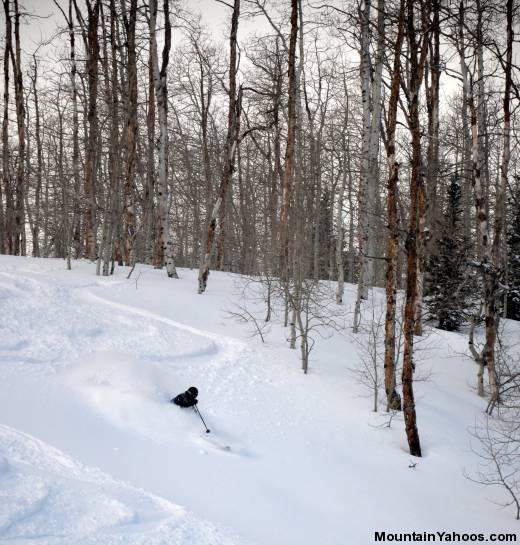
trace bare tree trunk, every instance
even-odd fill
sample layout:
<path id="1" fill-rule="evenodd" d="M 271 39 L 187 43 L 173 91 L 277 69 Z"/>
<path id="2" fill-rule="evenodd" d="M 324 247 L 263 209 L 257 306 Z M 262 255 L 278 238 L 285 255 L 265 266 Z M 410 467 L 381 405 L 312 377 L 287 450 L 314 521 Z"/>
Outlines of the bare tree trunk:
<path id="1" fill-rule="evenodd" d="M 487 119 L 488 121 L 487 100 L 485 94 L 484 48 L 483 24 L 483 20 L 486 16 L 486 2 L 483 7 L 481 0 L 476 0 L 475 4 L 477 19 L 476 24 L 475 41 L 475 45 L 477 77 L 475 84 L 476 90 L 477 125 L 478 129 L 478 140 L 481 176 L 481 180 L 485 204 L 486 215 L 489 217 L 489 199 L 490 177 L 488 162 L 489 142 Z"/>
<path id="2" fill-rule="evenodd" d="M 421 447 L 416 422 L 416 416 L 413 386 L 413 372 L 415 366 L 413 362 L 414 340 L 415 304 L 417 294 L 417 240 L 419 224 L 419 202 L 421 189 L 424 183 L 421 166 L 421 141 L 419 117 L 419 92 L 422 80 L 427 51 L 426 44 L 427 33 L 423 33 L 419 59 L 419 46 L 416 36 L 414 16 L 413 0 L 407 0 L 407 34 L 409 46 L 410 68 L 407 95 L 409 99 L 409 107 L 408 122 L 412 139 L 412 159 L 410 183 L 410 213 L 408 230 L 406 242 L 407 260 L 406 298 L 404 320 L 404 345 L 402 378 L 403 390 L 403 408 L 406 431 L 410 452 L 414 456 L 421 456 Z"/>
<path id="3" fill-rule="evenodd" d="M 32 253 L 33 257 L 40 257 L 40 247 L 39 242 L 40 232 L 41 210 L 42 173 L 43 169 L 43 156 L 42 149 L 41 126 L 39 100 L 39 96 L 37 84 L 38 76 L 38 66 L 36 56 L 33 54 L 34 64 L 34 70 L 31 78 L 32 80 L 34 106 L 35 122 L 35 133 L 37 153 L 36 184 L 34 202 L 34 218 L 32 226 L 32 243 L 33 249 Z"/>
<path id="4" fill-rule="evenodd" d="M 73 128 L 73 153 L 72 155 L 74 186 L 73 223 L 72 229 L 73 233 L 74 257 L 79 258 L 81 254 L 81 215 L 79 205 L 81 188 L 79 146 L 79 126 L 78 103 L 76 78 L 77 70 L 75 52 L 75 35 L 73 22 L 72 5 L 72 0 L 69 0 L 69 23 L 70 50 L 71 68 L 70 75 L 72 90 Z"/>
<path id="5" fill-rule="evenodd" d="M 500 184 L 497 189 L 495 210 L 494 227 L 494 234 L 492 250 L 492 257 L 495 270 L 499 273 L 503 270 L 504 266 L 503 246 L 502 242 L 505 219 L 506 205 L 505 201 L 511 152 L 511 100 L 512 78 L 512 55 L 514 34 L 513 31 L 513 0 L 507 0 L 507 40 L 506 59 L 499 59 L 503 66 L 505 74 L 505 85 L 503 101 L 503 110 L 504 116 L 502 132 L 502 160 L 500 168 Z"/>
<path id="6" fill-rule="evenodd" d="M 489 227 L 481 176 L 481 162 L 478 132 L 478 110 L 475 102 L 471 77 L 465 60 L 464 33 L 464 4 L 461 0 L 459 11 L 459 51 L 461 62 L 462 79 L 466 89 L 468 106 L 470 113 L 471 139 L 471 153 L 473 177 L 472 182 L 474 190 L 479 253 L 481 257 L 480 269 L 484 286 L 485 341 L 482 356 L 483 362 L 488 368 L 491 401 L 495 401 L 498 397 L 498 391 L 494 353 L 494 346 L 496 338 L 497 312 L 496 304 L 497 276 L 492 264 L 492 254 L 489 239 Z"/>
<path id="7" fill-rule="evenodd" d="M 226 197 L 234 170 L 235 159 L 238 142 L 237 128 L 238 128 L 241 105 L 241 90 L 237 93 L 236 79 L 237 67 L 237 38 L 240 10 L 240 0 L 234 0 L 232 17 L 231 22 L 230 41 L 229 87 L 228 120 L 227 135 L 224 150 L 224 161 L 223 172 L 217 198 L 210 217 L 208 229 L 205 241 L 205 246 L 200 265 L 198 279 L 198 293 L 202 294 L 206 289 L 214 247 L 216 240 L 217 219 Z M 219 219 L 223 220 L 222 214 Z"/>
<path id="8" fill-rule="evenodd" d="M 372 0 L 365 0 L 359 11 L 359 18 L 361 23 L 360 64 L 360 72 L 363 114 L 362 130 L 363 135 L 360 165 L 360 185 L 358 195 L 359 220 L 358 221 L 360 262 L 359 267 L 358 285 L 353 322 L 353 332 L 357 333 L 361 318 L 361 300 L 367 298 L 369 288 L 376 284 L 377 231 L 379 200 L 379 137 L 381 121 L 381 108 L 382 76 L 385 41 L 385 28 L 384 24 L 385 8 L 385 0 L 378 0 L 377 9 L 377 42 L 375 58 L 373 64 L 370 55 L 370 25 Z"/>
<path id="9" fill-rule="evenodd" d="M 81 180 L 80 175 L 79 134 L 78 95 L 76 78 L 77 72 L 75 45 L 75 35 L 73 13 L 73 0 L 69 0 L 68 11 L 68 16 L 59 4 L 57 0 L 53 0 L 55 4 L 62 14 L 67 24 L 69 34 L 70 50 L 70 59 L 71 63 L 70 70 L 71 89 L 72 99 L 72 135 L 73 143 L 72 162 L 74 186 L 74 192 L 72 210 L 72 220 L 71 231 L 72 243 L 74 250 L 74 257 L 78 259 L 81 255 L 81 216 L 79 202 L 80 202 Z"/>
<path id="10" fill-rule="evenodd" d="M 14 0 L 14 23 L 15 49 L 16 55 L 14 56 L 11 47 L 11 57 L 14 75 L 15 89 L 16 112 L 18 135 L 18 155 L 16 179 L 15 192 L 16 197 L 15 201 L 14 216 L 14 251 L 15 255 L 26 255 L 25 211 L 25 201 L 24 197 L 25 189 L 24 178 L 25 156 L 25 109 L 23 81 L 21 62 L 20 25 L 20 14 L 18 0 Z"/>
<path id="11" fill-rule="evenodd" d="M 66 264 L 67 270 L 71 270 L 71 257 L 70 234 L 69 209 L 69 205 L 68 192 L 69 194 L 68 179 L 64 173 L 64 151 L 63 138 L 64 134 L 63 125 L 63 113 L 60 107 L 60 90 L 57 97 L 56 106 L 58 117 L 58 174 L 61 186 L 62 200 L 62 221 L 63 231 L 64 257 L 66 260 Z"/>
<path id="12" fill-rule="evenodd" d="M 165 244 L 164 221 L 166 214 L 167 196 L 164 192 L 168 189 L 164 187 L 164 172 L 159 180 L 156 187 L 157 191 L 157 202 L 155 218 L 155 229 L 153 263 L 155 268 L 162 268 L 164 265 L 164 248 Z M 149 20 L 150 32 L 150 53 L 153 70 L 154 89 L 156 94 L 157 106 L 159 111 L 159 100 L 163 101 L 164 97 L 159 98 L 157 92 L 160 88 L 159 62 L 158 57 L 156 30 L 157 14 L 158 9 L 157 4 L 157 0 L 150 0 L 150 16 Z M 159 115 L 161 122 L 165 111 L 162 111 Z M 162 163 L 164 164 L 165 159 L 164 155 L 161 155 Z M 164 137 L 161 129 L 160 138 Z"/>
<path id="13" fill-rule="evenodd" d="M 32 120 L 30 114 L 31 110 L 29 104 L 29 96 L 25 96 L 26 121 L 25 125 L 26 141 L 25 166 L 25 172 L 29 174 L 33 171 L 31 166 L 32 162 L 32 155 L 31 132 L 30 128 L 32 125 Z M 32 234 L 34 230 L 34 224 L 32 206 L 36 200 L 36 187 L 34 199 L 30 202 L 29 199 L 28 190 L 24 191 L 24 204 L 26 215 L 26 222 L 28 223 L 29 231 Z M 32 74 L 28 73 L 32 83 L 34 75 L 34 70 Z"/>
<path id="14" fill-rule="evenodd" d="M 426 103 L 428 115 L 428 139 L 426 181 L 426 190 L 427 202 L 425 223 L 426 229 L 425 251 L 428 255 L 436 243 L 437 233 L 437 223 L 439 216 L 439 212 L 437 204 L 437 190 L 439 175 L 439 130 L 440 126 L 439 109 L 439 90 L 441 69 L 440 44 L 440 5 L 439 0 L 432 0 L 433 15 L 432 24 L 432 38 L 429 44 L 430 52 L 429 73 L 425 72 L 425 78 L 428 78 L 426 89 Z"/>
<path id="15" fill-rule="evenodd" d="M 480 397 L 484 397 L 485 393 L 484 386 L 484 379 L 485 363 L 483 359 L 482 354 L 477 351 L 474 344 L 474 336 L 475 330 L 482 313 L 483 305 L 483 301 L 481 300 L 478 312 L 472 316 L 470 323 L 468 345 L 472 355 L 479 367 L 477 375 L 477 392 Z"/>
<path id="16" fill-rule="evenodd" d="M 336 298 L 336 304 L 343 304 L 344 282 L 344 274 L 343 251 L 345 229 L 343 225 L 343 211 L 344 197 L 347 181 L 346 140 L 345 133 L 347 129 L 348 115 L 348 96 L 346 96 L 347 102 L 345 113 L 344 125 L 342 131 L 342 142 L 341 181 L 340 190 L 338 196 L 336 227 L 337 234 L 336 251 L 336 264 L 338 277 L 337 281 Z"/>
<path id="17" fill-rule="evenodd" d="M 371 79 L 370 42 L 370 22 L 371 0 L 365 0 L 359 11 L 359 15 L 361 23 L 360 66 L 360 72 L 362 103 L 362 140 L 360 164 L 360 178 L 358 194 L 358 220 L 359 268 L 357 292 L 353 320 L 353 332 L 358 333 L 361 317 L 361 301 L 367 297 L 368 291 L 368 276 L 367 272 L 368 264 L 369 217 L 369 213 L 367 205 L 368 199 L 368 188 L 369 154 L 371 127 L 371 102 L 370 83 Z"/>
<path id="18" fill-rule="evenodd" d="M 166 264 L 167 273 L 169 278 L 178 278 L 173 258 L 173 244 L 170 235 L 170 226 L 168 210 L 168 145 L 167 112 L 168 103 L 167 88 L 167 70 L 171 45 L 171 27 L 168 0 L 164 0 L 165 32 L 165 41 L 162 54 L 162 63 L 159 71 L 156 34 L 157 0 L 150 0 L 150 31 L 152 35 L 151 40 L 152 44 L 151 53 L 153 57 L 155 92 L 157 99 L 157 108 L 159 119 L 159 164 L 158 187 L 158 199 L 156 225 L 156 234 L 154 260 L 155 268 L 161 268 Z"/>
<path id="19" fill-rule="evenodd" d="M 136 32 L 137 0 L 131 0 L 128 18 L 125 12 L 127 6 L 123 6 L 123 16 L 126 32 L 126 39 L 128 55 L 127 65 L 128 77 L 128 108 L 126 138 L 126 178 L 123 193 L 124 233 L 124 259 L 125 265 L 130 266 L 134 258 L 134 245 L 136 232 L 135 219 L 135 175 L 137 120 L 137 73 L 135 36 Z"/>
<path id="20" fill-rule="evenodd" d="M 273 123 L 274 129 L 272 157 L 273 168 L 272 179 L 272 183 L 270 195 L 270 246 L 271 246 L 269 267 L 271 272 L 276 271 L 279 266 L 277 251 L 277 242 L 279 227 L 278 207 L 279 197 L 278 184 L 282 185 L 283 181 L 283 170 L 281 162 L 281 131 L 280 116 L 283 81 L 283 71 L 279 43 L 281 39 L 276 39 L 276 63 L 273 94 Z"/>
<path id="21" fill-rule="evenodd" d="M 355 222 L 354 224 L 355 209 L 353 191 L 353 176 L 351 166 L 350 154 L 347 152 L 346 161 L 346 167 L 348 174 L 348 182 L 347 199 L 349 203 L 349 223 L 348 246 L 348 261 L 349 265 L 348 274 L 348 283 L 354 283 L 355 261 L 356 263 L 354 242 L 355 234 Z"/>
<path id="22" fill-rule="evenodd" d="M 401 53 L 404 36 L 405 0 L 401 0 L 400 5 L 398 29 L 394 50 L 394 61 L 388 110 L 387 137 L 387 153 L 389 169 L 388 190 L 387 194 L 388 224 L 386 287 L 385 345 L 384 367 L 385 375 L 385 390 L 387 398 L 387 410 L 401 410 L 401 399 L 396 390 L 396 361 L 395 338 L 396 296 L 396 278 L 398 243 L 397 193 L 398 189 L 399 167 L 395 155 L 395 137 L 397 121 L 397 110 L 401 77 Z"/>
<path id="23" fill-rule="evenodd" d="M 379 147 L 382 104 L 382 78 L 385 48 L 385 0 L 377 0 L 377 43 L 374 61 L 374 70 L 370 96 L 371 100 L 371 114 L 368 153 L 368 168 L 366 176 L 367 194 L 367 201 L 364 205 L 367 209 L 368 223 L 368 242 L 366 250 L 368 255 L 367 266 L 367 274 L 365 280 L 367 287 L 376 286 L 377 279 L 378 235 L 380 236 L 382 229 L 379 212 L 381 207 L 379 203 L 380 196 L 379 179 Z"/>
<path id="24" fill-rule="evenodd" d="M 108 164 L 108 171 L 109 185 L 105 202 L 106 209 L 105 213 L 104 232 L 103 264 L 102 275 L 107 277 L 110 273 L 110 263 L 113 258 L 114 250 L 114 243 L 117 227 L 117 205 L 119 189 L 120 165 L 119 146 L 120 142 L 119 133 L 119 108 L 118 75 L 117 42 L 117 30 L 116 26 L 117 16 L 115 0 L 110 0 L 110 47 L 111 51 L 110 60 L 112 71 L 111 77 L 108 76 L 108 66 L 109 60 L 107 54 L 105 62 L 107 74 L 106 79 L 108 108 L 110 112 L 110 138 Z"/>
<path id="25" fill-rule="evenodd" d="M 150 53 L 148 64 L 148 96 L 146 121 L 147 127 L 147 148 L 146 171 L 146 182 L 144 195 L 143 212 L 143 216 L 146 262 L 150 261 L 153 255 L 153 226 L 154 204 L 155 180 L 155 92 L 153 74 L 153 55 Z M 152 38 L 152 34 L 150 34 L 150 52 L 152 47 L 151 42 Z"/>
<path id="26" fill-rule="evenodd" d="M 11 46 L 11 20 L 8 1 L 3 0 L 3 4 L 5 13 L 5 39 L 4 62 L 4 106 L 2 126 L 2 179 L 0 183 L 0 253 L 11 253 L 10 248 L 11 244 L 8 243 L 8 238 L 9 221 L 6 220 L 9 213 L 10 201 L 9 197 L 10 193 L 9 158 L 9 141 L 8 137 L 9 133 L 9 58 Z M 5 212 L 4 209 L 4 200 L 2 194 L 5 190 Z"/>
<path id="27" fill-rule="evenodd" d="M 96 261 L 96 274 L 98 277 L 101 273 L 101 266 L 104 262 L 109 245 L 110 196 L 107 190 L 103 196 L 103 184 L 100 187 L 100 194 L 97 195 L 98 201 L 102 203 L 100 213 L 98 217 L 101 224 L 101 240 L 98 249 Z M 113 116 L 112 108 L 111 89 L 109 71 L 108 46 L 107 26 L 104 12 L 103 3 L 100 3 L 100 9 L 102 40 L 102 50 L 103 54 L 100 60 L 100 65 L 103 73 L 105 97 L 106 106 L 111 123 L 111 127 L 115 120 Z M 106 159 L 103 156 L 101 178 L 106 179 Z M 112 133 L 110 136 L 110 150 L 112 147 Z M 110 166 L 108 168 L 108 178 L 111 178 Z M 111 162 L 110 152 L 108 162 L 109 166 Z M 105 270 L 105 266 L 103 266 L 103 274 Z"/>
<path id="28" fill-rule="evenodd" d="M 289 277 L 289 235 L 288 228 L 289 214 L 292 197 L 292 186 L 294 174 L 295 160 L 296 116 L 296 71 L 295 67 L 296 49 L 296 45 L 298 29 L 298 0 L 291 0 L 291 14 L 290 18 L 291 26 L 288 57 L 288 128 L 284 172 L 282 186 L 282 202 L 280 215 L 279 230 L 280 274 L 283 281 L 287 282 Z"/>
<path id="29" fill-rule="evenodd" d="M 96 221 L 96 198 L 95 194 L 98 156 L 98 117 L 97 113 L 98 91 L 98 76 L 99 44 L 98 33 L 100 6 L 100 0 L 86 0 L 88 15 L 87 33 L 84 37 L 85 46 L 87 50 L 86 67 L 88 83 L 88 105 L 87 109 L 88 135 L 86 144 L 85 175 L 84 189 L 86 205 L 84 226 L 85 234 L 85 256 L 89 259 L 95 259 L 97 250 L 96 233 L 97 228 Z M 73 0 L 78 20 L 82 21 L 82 16 L 77 4 L 77 0 Z"/>
<path id="30" fill-rule="evenodd" d="M 505 85 L 503 101 L 503 110 L 504 116 L 502 132 L 502 159 L 500 167 L 500 177 L 499 188 L 497 186 L 494 223 L 494 236 L 492 246 L 492 271 L 488 275 L 493 275 L 489 282 L 493 290 L 487 294 L 486 305 L 486 343 L 484 351 L 486 361 L 488 368 L 491 394 L 487 412 L 491 413 L 496 403 L 500 401 L 499 396 L 495 366 L 494 348 L 498 326 L 498 316 L 499 284 L 504 267 L 503 235 L 506 211 L 506 196 L 511 149 L 511 90 L 513 85 L 512 76 L 513 46 L 514 37 L 513 24 L 513 0 L 507 0 L 506 14 L 507 30 L 507 43 L 505 59 L 499 58 L 505 73 Z M 490 369 L 489 362 L 492 357 L 494 369 Z"/>
<path id="31" fill-rule="evenodd" d="M 303 130 L 302 101 L 304 97 L 309 120 L 310 146 L 310 159 L 311 181 L 317 184 L 316 193 L 319 193 L 319 187 L 317 167 L 315 160 L 315 145 L 313 123 L 305 90 L 304 73 L 303 69 L 304 65 L 303 14 L 301 0 L 297 0 L 297 7 L 299 23 L 299 32 L 297 31 L 299 50 L 299 58 L 298 65 L 295 71 L 295 129 L 294 134 L 295 144 L 294 171 L 293 176 L 295 197 L 290 205 L 295 212 L 288 219 L 294 232 L 293 243 L 292 268 L 293 284 L 292 293 L 290 293 L 289 277 L 283 277 L 285 290 L 292 308 L 290 326 L 290 348 L 295 349 L 297 335 L 296 328 L 300 330 L 300 341 L 302 364 L 302 368 L 306 374 L 308 364 L 307 351 L 304 347 L 307 337 L 306 332 L 302 327 L 301 313 L 302 309 L 303 284 L 306 273 L 304 269 L 304 236 L 305 226 L 303 192 L 304 181 L 303 170 Z M 314 244 L 314 263 L 313 267 L 314 275 L 318 275 L 317 254 L 317 243 L 315 239 Z M 319 208 L 315 215 L 314 222 L 315 237 L 318 237 Z"/>
<path id="32" fill-rule="evenodd" d="M 12 27 L 10 5 L 10 0 L 3 0 L 3 4 L 5 16 L 5 39 L 4 62 L 4 82 L 2 140 L 2 182 L 5 193 L 5 219 L 2 218 L 2 233 L 1 247 L 2 251 L 9 254 L 13 254 L 13 231 L 14 209 L 11 185 L 11 179 L 9 159 L 9 74 L 10 59 L 12 54 Z"/>
<path id="33" fill-rule="evenodd" d="M 422 336 L 423 332 L 423 303 L 424 281 L 424 263 L 426 256 L 426 191 L 424 182 L 419 186 L 418 197 L 418 221 L 417 244 L 417 291 L 414 312 L 414 336 Z"/>
<path id="34" fill-rule="evenodd" d="M 438 140 L 439 132 L 439 108 L 440 50 L 439 37 L 440 33 L 439 12 L 440 8 L 439 0 L 433 0 L 431 4 L 433 15 L 433 23 L 423 18 L 423 32 L 428 32 L 428 28 L 431 24 L 431 33 L 434 43 L 430 39 L 428 45 L 430 52 L 430 70 L 432 77 L 431 86 L 426 85 L 426 98 L 428 114 L 428 140 L 426 186 L 422 183 L 419 190 L 419 200 L 418 241 L 417 248 L 418 252 L 417 265 L 417 294 L 415 306 L 415 315 L 414 336 L 421 336 L 423 332 L 423 305 L 425 264 L 427 257 L 428 238 L 431 232 L 431 218 L 426 217 L 435 205 L 434 201 L 427 206 L 427 196 L 436 196 L 439 144 Z M 424 76 L 428 78 L 428 71 Z"/>
<path id="35" fill-rule="evenodd" d="M 196 50 L 199 63 L 200 75 L 199 97 L 200 105 L 201 141 L 205 183 L 205 218 L 203 227 L 205 232 L 201 239 L 204 239 L 206 233 L 209 225 L 209 221 L 213 190 L 208 130 L 209 126 L 209 118 L 213 92 L 212 85 L 211 74 L 208 70 L 208 84 L 206 89 L 204 82 L 205 72 L 204 68 L 205 60 L 202 52 L 199 46 L 197 39 L 193 39 L 193 44 Z M 202 246 L 201 244 L 199 262 L 202 257 Z M 194 254 L 194 260 L 198 258 Z"/>
<path id="36" fill-rule="evenodd" d="M 49 257 L 49 202 L 50 204 L 49 195 L 49 189 L 50 184 L 49 179 L 46 175 L 45 180 L 45 198 L 44 200 L 45 204 L 43 212 L 43 218 L 44 216 L 43 225 L 43 257 Z"/>
<path id="37" fill-rule="evenodd" d="M 463 188 L 464 209 L 463 224 L 464 236 L 469 240 L 471 236 L 472 226 L 472 211 L 473 207 L 472 190 L 472 177 L 471 154 L 471 139 L 469 127 L 468 108 L 468 99 L 466 87 L 467 86 L 463 85 L 462 94 L 462 110 L 461 114 L 462 122 L 462 134 L 463 141 L 462 156 L 461 160 L 462 164 L 462 170 L 461 174 L 463 182 Z M 476 251 L 480 252 L 479 247 Z"/>

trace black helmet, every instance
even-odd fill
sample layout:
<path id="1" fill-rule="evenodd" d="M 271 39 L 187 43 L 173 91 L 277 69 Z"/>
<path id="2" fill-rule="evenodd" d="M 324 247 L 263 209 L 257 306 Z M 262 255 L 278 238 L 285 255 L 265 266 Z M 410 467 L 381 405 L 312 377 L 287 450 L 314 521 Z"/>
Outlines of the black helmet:
<path id="1" fill-rule="evenodd" d="M 198 393 L 198 389 L 195 387 L 191 387 L 186 391 L 189 393 L 195 398 L 197 397 Z"/>

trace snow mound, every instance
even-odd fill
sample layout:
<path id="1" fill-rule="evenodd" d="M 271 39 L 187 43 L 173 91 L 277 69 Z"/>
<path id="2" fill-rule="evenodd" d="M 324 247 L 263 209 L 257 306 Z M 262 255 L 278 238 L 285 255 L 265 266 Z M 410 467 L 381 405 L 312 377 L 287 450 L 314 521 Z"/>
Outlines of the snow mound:
<path id="1" fill-rule="evenodd" d="M 179 506 L 144 491 L 116 481 L 98 469 L 87 467 L 47 444 L 31 436 L 0 424 L 0 543 L 15 539 L 17 543 L 26 541 L 40 545 L 92 545 L 96 544 L 155 545 L 170 544 L 189 545 L 232 545 L 236 543 L 211 524 L 197 519 Z"/>

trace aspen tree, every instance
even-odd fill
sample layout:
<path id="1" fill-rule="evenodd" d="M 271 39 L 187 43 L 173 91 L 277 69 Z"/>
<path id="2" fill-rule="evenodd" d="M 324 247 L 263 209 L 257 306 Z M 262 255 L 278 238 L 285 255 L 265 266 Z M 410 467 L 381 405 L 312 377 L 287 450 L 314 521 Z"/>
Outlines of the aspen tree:
<path id="1" fill-rule="evenodd" d="M 288 55 L 288 118 L 287 141 L 285 156 L 284 170 L 282 184 L 282 199 L 280 215 L 279 232 L 280 264 L 280 275 L 283 281 L 287 283 L 289 276 L 289 213 L 292 196 L 292 188 L 295 164 L 296 113 L 296 66 L 295 62 L 296 54 L 296 46 L 298 27 L 298 0 L 291 0 L 291 14 L 290 19 L 291 25 Z"/>
<path id="2" fill-rule="evenodd" d="M 238 142 L 238 128 L 241 104 L 241 89 L 237 95 L 237 83 L 236 79 L 238 67 L 237 39 L 240 11 L 240 0 L 234 0 L 231 22 L 231 26 L 229 42 L 230 46 L 229 77 L 228 102 L 228 117 L 227 134 L 224 149 L 223 171 L 216 201 L 213 206 L 208 228 L 204 243 L 204 251 L 202 252 L 198 278 L 198 293 L 202 294 L 206 290 L 210 267 L 216 241 L 217 222 L 219 217 L 223 221 L 223 215 L 219 216 L 221 207 L 225 201 L 235 166 L 235 160 Z"/>
<path id="3" fill-rule="evenodd" d="M 384 363 L 385 379 L 385 389 L 387 400 L 387 410 L 401 410 L 401 399 L 396 390 L 396 352 L 395 347 L 396 295 L 396 277 L 398 245 L 397 214 L 397 197 L 399 173 L 399 165 L 396 159 L 395 142 L 395 137 L 397 121 L 397 110 L 401 78 L 401 52 L 404 39 L 404 29 L 406 0 L 401 0 L 400 4 L 397 35 L 394 48 L 394 60 L 391 78 L 391 86 L 388 110 L 387 133 L 387 157 L 389 169 L 388 188 L 387 194 L 388 234 L 386 258 L 387 262 L 386 281 L 385 347 Z"/>
<path id="4" fill-rule="evenodd" d="M 426 46 L 429 32 L 423 32 L 421 42 L 418 42 L 413 0 L 408 0 L 406 23 L 409 59 L 409 76 L 405 86 L 408 105 L 408 124 L 411 135 L 412 145 L 412 159 L 410 179 L 410 204 L 409 221 L 406 242 L 407 264 L 406 289 L 406 297 L 403 328 L 404 336 L 403 368 L 402 373 L 403 397 L 403 408 L 406 433 L 411 455 L 421 456 L 421 448 L 417 426 L 413 385 L 413 374 L 415 366 L 413 361 L 414 351 L 414 327 L 417 290 L 417 243 L 419 224 L 420 200 L 424 182 L 422 171 L 421 144 L 419 117 L 419 93 L 422 82 L 428 48 Z M 423 5 L 421 10 L 426 10 L 427 6 Z"/>
<path id="5" fill-rule="evenodd" d="M 165 264 L 168 277 L 178 278 L 173 257 L 173 241 L 169 219 L 168 200 L 168 121 L 167 117 L 168 107 L 167 82 L 167 72 L 171 43 L 171 26 L 168 0 L 164 0 L 163 4 L 165 23 L 165 40 L 162 55 L 162 62 L 159 70 L 156 33 L 157 7 L 157 0 L 150 0 L 150 31 L 152 35 L 151 46 L 151 55 L 153 55 L 154 82 L 157 101 L 157 109 L 159 120 L 159 151 L 158 196 L 154 264 L 156 268 L 162 268 Z"/>
<path id="6" fill-rule="evenodd" d="M 135 201 L 135 176 L 137 121 L 137 75 L 136 52 L 136 34 L 137 0 L 131 0 L 128 16 L 123 10 L 123 19 L 126 32 L 126 39 L 128 54 L 127 58 L 128 86 L 128 95 L 126 139 L 126 177 L 123 192 L 124 236 L 124 259 L 126 266 L 131 265 L 134 259 L 133 250 L 136 234 Z"/>
<path id="7" fill-rule="evenodd" d="M 481 157 L 480 153 L 478 119 L 478 106 L 475 102 L 474 87 L 471 74 L 465 59 L 464 30 L 464 19 L 465 11 L 464 2 L 461 0 L 459 7 L 459 51 L 463 83 L 466 89 L 467 101 L 470 117 L 471 143 L 472 181 L 474 193 L 477 230 L 477 241 L 480 258 L 478 266 L 482 277 L 484 290 L 483 297 L 483 303 L 485 319 L 485 344 L 481 354 L 477 354 L 472 343 L 470 347 L 480 366 L 478 375 L 479 393 L 483 394 L 482 376 L 487 365 L 490 389 L 490 399 L 493 403 L 498 398 L 498 389 L 495 365 L 494 347 L 496 338 L 497 306 L 496 294 L 497 288 L 497 276 L 493 265 L 487 209 L 482 179 Z"/>
<path id="8" fill-rule="evenodd" d="M 375 56 L 372 62 L 370 51 L 370 33 L 372 0 L 364 0 L 359 7 L 359 17 L 361 30 L 360 47 L 360 77 L 362 101 L 362 144 L 360 164 L 360 188 L 358 194 L 359 219 L 358 224 L 358 237 L 360 260 L 359 266 L 358 285 L 353 321 L 353 332 L 357 333 L 361 318 L 361 301 L 367 297 L 369 287 L 374 286 L 376 282 L 377 236 L 377 218 L 379 195 L 379 139 L 381 120 L 381 109 L 382 77 L 385 40 L 385 27 L 384 22 L 385 0 L 377 0 L 377 43 Z"/>
<path id="9" fill-rule="evenodd" d="M 13 203 L 11 186 L 9 156 L 9 92 L 10 86 L 9 82 L 10 66 L 10 61 L 12 49 L 12 28 L 10 4 L 9 0 L 2 0 L 3 4 L 5 19 L 5 42 L 3 70 L 4 74 L 3 89 L 3 111 L 2 134 L 2 185 L 5 196 L 5 213 L 3 207 L 3 199 L 0 200 L 0 247 L 2 251 L 8 254 L 12 254 L 13 248 Z"/>

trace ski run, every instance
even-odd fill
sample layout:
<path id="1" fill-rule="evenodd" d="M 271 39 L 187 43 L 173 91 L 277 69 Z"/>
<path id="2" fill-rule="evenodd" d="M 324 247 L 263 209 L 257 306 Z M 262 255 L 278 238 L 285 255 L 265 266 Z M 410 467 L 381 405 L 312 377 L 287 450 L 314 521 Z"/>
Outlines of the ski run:
<path id="1" fill-rule="evenodd" d="M 0 256 L 1 327 L 0 332 L 0 538 L 1 544 L 76 545 L 336 545 L 373 543 L 376 532 L 396 535 L 413 532 L 518 533 L 518 524 L 507 510 L 495 506 L 508 500 L 501 488 L 485 488 L 467 478 L 479 470 L 470 431 L 482 415 L 485 403 L 474 391 L 476 366 L 466 354 L 467 335 L 430 329 L 418 352 L 417 408 L 424 458 L 411 460 L 400 414 L 390 420 L 384 411 L 372 412 L 370 394 L 364 397 L 353 371 L 361 355 L 349 335 L 341 332 L 317 341 L 308 375 L 301 373 L 297 351 L 288 350 L 283 326 L 274 322 L 263 344 L 249 326 L 232 320 L 229 313 L 242 298 L 239 276 L 212 271 L 212 288 L 202 297 L 196 293 L 196 271 L 179 269 L 181 279 L 173 281 L 162 272 L 139 264 L 129 280 L 129 268 L 119 267 L 113 277 L 96 277 L 93 265 L 85 261 L 74 263 L 72 272 L 65 269 L 63 260 Z M 193 384 L 199 388 L 199 407 L 212 434 L 206 435 L 196 412 L 171 405 L 170 398 Z M 354 303 L 356 286 L 346 285 L 346 314 Z M 377 290 L 364 312 L 370 312 L 385 296 Z M 506 322 L 514 333 L 517 322 Z"/>

